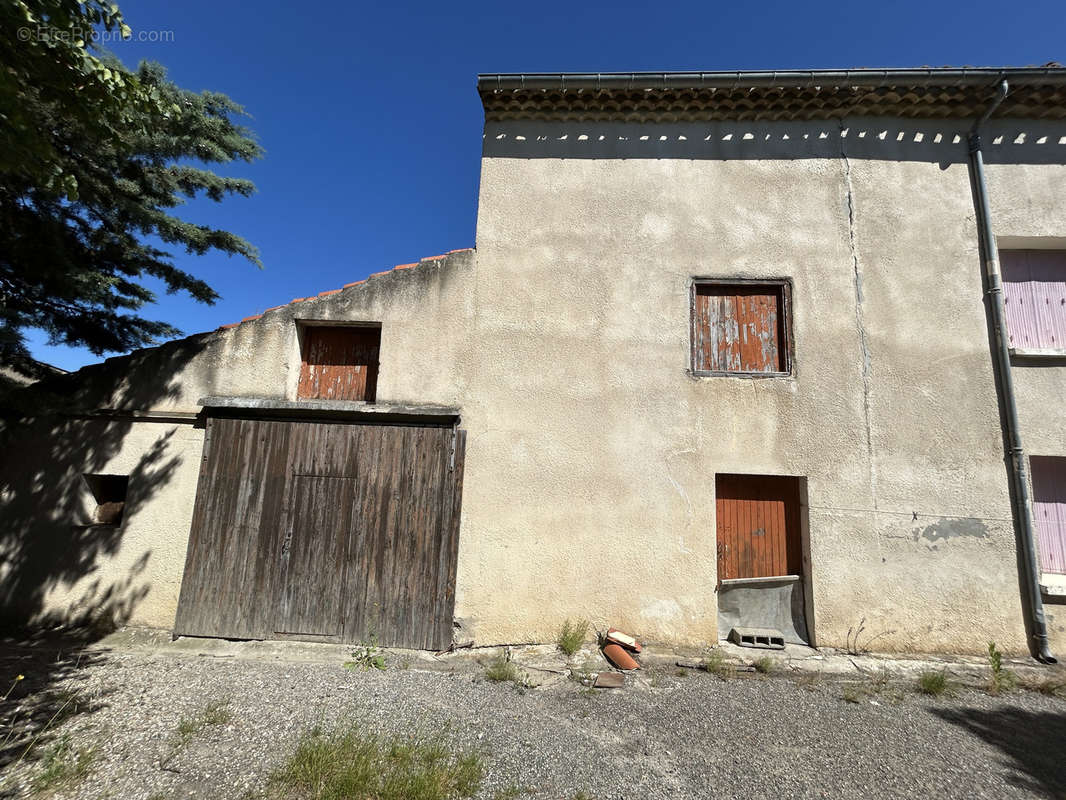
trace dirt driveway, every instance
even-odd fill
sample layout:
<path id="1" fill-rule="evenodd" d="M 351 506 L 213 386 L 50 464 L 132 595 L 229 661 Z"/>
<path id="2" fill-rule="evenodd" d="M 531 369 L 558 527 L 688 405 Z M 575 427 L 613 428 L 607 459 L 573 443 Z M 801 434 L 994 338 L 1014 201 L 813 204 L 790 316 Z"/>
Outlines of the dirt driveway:
<path id="1" fill-rule="evenodd" d="M 115 648 L 109 652 L 40 644 L 30 647 L 9 643 L 0 655 L 2 676 L 24 674 L 4 704 L 3 797 L 37 795 L 76 798 L 234 798 L 259 796 L 308 730 L 345 724 L 366 732 L 444 738 L 459 751 L 477 753 L 484 768 L 477 798 L 572 798 L 989 797 L 1066 797 L 1066 699 L 1018 690 L 996 696 L 964 688 L 947 697 L 918 695 L 913 683 L 845 682 L 828 676 L 747 674 L 725 677 L 663 665 L 646 670 L 622 690 L 589 690 L 553 668 L 522 670 L 519 683 L 487 681 L 484 668 L 470 656 L 433 666 L 390 654 L 387 669 L 345 668 L 339 658 L 288 660 L 283 654 L 256 658 Z M 10 736 L 13 721 L 38 737 L 26 755 L 27 735 Z"/>

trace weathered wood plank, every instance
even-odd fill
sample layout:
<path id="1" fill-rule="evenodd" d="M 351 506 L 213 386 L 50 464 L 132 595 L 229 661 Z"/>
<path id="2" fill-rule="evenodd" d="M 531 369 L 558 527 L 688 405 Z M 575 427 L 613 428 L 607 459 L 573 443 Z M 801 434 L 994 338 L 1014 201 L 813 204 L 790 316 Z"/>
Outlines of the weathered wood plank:
<path id="1" fill-rule="evenodd" d="M 451 642 L 465 434 L 450 427 L 302 422 L 275 420 L 212 419 L 205 453 L 176 628 L 180 633 L 238 638 L 299 637 L 361 641 L 373 635 L 381 645 L 441 649 Z"/>

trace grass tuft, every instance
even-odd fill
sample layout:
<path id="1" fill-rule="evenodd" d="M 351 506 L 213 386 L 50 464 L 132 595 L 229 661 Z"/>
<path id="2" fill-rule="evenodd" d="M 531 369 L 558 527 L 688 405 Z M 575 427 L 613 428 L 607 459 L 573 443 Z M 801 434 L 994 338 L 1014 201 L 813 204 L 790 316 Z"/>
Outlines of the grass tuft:
<path id="1" fill-rule="evenodd" d="M 86 747 L 76 748 L 72 745 L 69 735 L 64 734 L 45 750 L 41 759 L 42 770 L 33 778 L 32 787 L 34 793 L 53 792 L 60 789 L 72 787 L 86 778 L 91 773 L 96 754 L 95 749 Z"/>
<path id="2" fill-rule="evenodd" d="M 561 628 L 557 640 L 558 649 L 568 656 L 572 656 L 580 650 L 588 633 L 589 624 L 587 620 L 581 619 L 573 622 L 568 618 Z"/>
<path id="3" fill-rule="evenodd" d="M 347 724 L 328 732 L 312 730 L 301 737 L 291 758 L 271 776 L 271 781 L 276 787 L 286 790 L 284 795 L 319 800 L 344 800 L 349 797 L 364 800 L 448 800 L 473 797 L 480 788 L 484 772 L 480 757 L 473 753 L 453 751 L 442 738 L 384 738 L 364 732 L 357 725 Z"/>
<path id="4" fill-rule="evenodd" d="M 713 674 L 723 680 L 727 680 L 736 676 L 736 670 L 734 665 L 727 661 L 725 654 L 721 649 L 711 649 L 707 656 L 702 661 L 702 668 L 709 673 Z"/>
<path id="5" fill-rule="evenodd" d="M 495 682 L 511 682 L 521 689 L 534 688 L 528 676 L 520 671 L 516 664 L 508 658 L 506 654 L 500 653 L 485 664 L 484 677 L 488 680 Z"/>
<path id="6" fill-rule="evenodd" d="M 1025 678 L 1019 681 L 1019 687 L 1027 691 L 1036 692 L 1055 697 L 1066 699 L 1066 670 L 1059 669 L 1049 675 L 1031 678 Z"/>
<path id="7" fill-rule="evenodd" d="M 228 701 L 212 701 L 202 708 L 195 716 L 183 718 L 179 721 L 176 731 L 180 740 L 187 741 L 210 726 L 224 725 L 231 721 L 233 716 Z"/>
<path id="8" fill-rule="evenodd" d="M 753 661 L 753 665 L 756 671 L 761 674 L 767 675 L 775 673 L 778 669 L 778 664 L 776 660 L 767 656 L 763 656 Z"/>
<path id="9" fill-rule="evenodd" d="M 924 671 L 918 676 L 917 683 L 917 688 L 920 693 L 932 696 L 938 696 L 946 694 L 949 688 L 948 678 L 944 671 Z"/>
<path id="10" fill-rule="evenodd" d="M 846 684 L 842 690 L 842 697 L 846 702 L 858 704 L 870 695 L 870 690 L 866 685 L 860 684 Z"/>

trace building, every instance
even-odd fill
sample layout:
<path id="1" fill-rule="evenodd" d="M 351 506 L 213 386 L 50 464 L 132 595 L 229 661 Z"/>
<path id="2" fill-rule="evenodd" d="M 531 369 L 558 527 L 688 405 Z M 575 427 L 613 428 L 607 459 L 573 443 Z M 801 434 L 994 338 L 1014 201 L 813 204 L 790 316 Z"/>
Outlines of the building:
<path id="1" fill-rule="evenodd" d="M 991 639 L 1007 652 L 1043 655 L 1066 644 L 1066 114 L 1066 68 L 877 70 L 831 72 L 480 76 L 485 122 L 476 247 L 402 266 L 214 331 L 106 361 L 61 379 L 66 410 L 9 426 L 3 475 L 4 607 L 19 621 L 100 617 L 208 636 L 356 641 L 373 634 L 382 644 L 434 648 L 471 637 L 479 644 L 550 641 L 566 617 L 613 624 L 654 641 L 699 646 L 725 636 L 733 625 L 774 625 L 794 641 L 843 647 L 861 626 L 859 646 L 886 651 L 982 652 Z M 1005 306 L 1004 344 L 995 332 Z"/>

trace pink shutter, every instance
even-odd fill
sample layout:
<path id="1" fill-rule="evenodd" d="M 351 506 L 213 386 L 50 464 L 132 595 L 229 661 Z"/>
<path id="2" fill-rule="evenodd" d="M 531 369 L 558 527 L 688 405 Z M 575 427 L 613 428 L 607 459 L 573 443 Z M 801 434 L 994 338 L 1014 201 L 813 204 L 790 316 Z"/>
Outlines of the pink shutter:
<path id="1" fill-rule="evenodd" d="M 1066 349 L 1066 252 L 1035 250 L 1005 250 L 1000 253 L 1003 280 L 1004 299 L 1009 339 L 1012 347 L 1038 349 Z"/>
<path id="2" fill-rule="evenodd" d="M 1030 458 L 1033 492 L 1033 513 L 1037 536 L 1037 544 L 1042 572 L 1066 574 L 1066 458 L 1034 456 Z"/>

